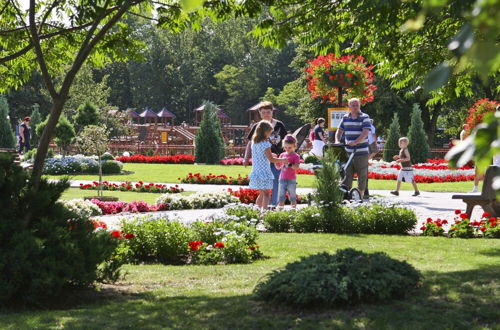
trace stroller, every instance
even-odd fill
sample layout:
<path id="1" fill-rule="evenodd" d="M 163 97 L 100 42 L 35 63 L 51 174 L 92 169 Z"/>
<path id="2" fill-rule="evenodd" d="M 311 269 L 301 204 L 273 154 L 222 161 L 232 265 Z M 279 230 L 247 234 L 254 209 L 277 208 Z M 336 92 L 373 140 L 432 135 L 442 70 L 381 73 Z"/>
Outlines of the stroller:
<path id="1" fill-rule="evenodd" d="M 354 147 L 354 152 L 348 156 L 344 148 L 346 144 L 331 144 L 324 146 L 324 152 L 325 154 L 328 148 L 332 151 L 336 159 L 337 164 L 339 168 L 341 179 L 342 182 L 347 174 L 347 169 L 351 163 L 353 159 L 355 153 L 356 147 Z M 363 201 L 362 200 L 361 194 L 358 188 L 353 188 L 349 189 L 346 185 L 342 184 L 339 188 L 343 194 L 345 200 Z M 322 164 L 316 164 L 313 166 L 313 170 L 316 174 L 322 168 Z"/>

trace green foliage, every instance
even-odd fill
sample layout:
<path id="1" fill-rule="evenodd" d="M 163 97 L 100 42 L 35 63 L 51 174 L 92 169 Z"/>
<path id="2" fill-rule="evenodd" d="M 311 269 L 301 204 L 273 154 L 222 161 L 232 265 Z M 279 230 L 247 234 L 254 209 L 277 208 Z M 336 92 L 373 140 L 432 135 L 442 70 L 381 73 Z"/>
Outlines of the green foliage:
<path id="1" fill-rule="evenodd" d="M 225 210 L 226 215 L 230 216 L 233 221 L 242 222 L 248 224 L 256 224 L 260 218 L 260 212 L 258 208 L 252 205 L 244 204 L 238 204 L 234 205 L 228 206 Z"/>
<path id="2" fill-rule="evenodd" d="M 303 232 L 307 233 L 314 232 L 322 232 L 326 221 L 325 220 L 324 215 L 319 208 L 315 207 L 307 207 L 298 211 L 293 218 L 292 222 L 293 230 L 296 232 Z M 331 216 L 335 212 L 328 212 L 328 215 Z M 330 232 L 333 230 L 327 230 Z"/>
<path id="3" fill-rule="evenodd" d="M 0 154 L 0 206 L 3 210 L 0 222 L 0 305 L 18 303 L 39 304 L 47 299 L 56 297 L 65 289 L 72 287 L 87 287 L 98 281 L 104 281 L 106 275 L 99 271 L 113 254 L 118 242 L 105 231 L 95 231 L 91 222 L 76 215 L 57 202 L 62 193 L 69 185 L 66 181 L 52 183 L 42 180 L 38 191 L 34 191 L 27 174 L 18 166 L 13 164 L 12 159 Z M 30 224 L 25 221 L 26 214 L 33 214 L 33 219 Z M 115 264 L 114 270 L 118 271 L 119 265 Z"/>
<path id="4" fill-rule="evenodd" d="M 98 79 L 93 72 L 97 70 L 89 64 L 87 64 L 82 66 L 73 83 L 69 93 L 69 98 L 64 107 L 66 113 L 69 117 L 77 111 L 77 116 L 79 111 L 77 109 L 81 107 L 85 104 L 91 103 L 95 108 L 102 109 L 108 106 L 108 99 L 111 93 L 111 89 L 108 85 L 109 75 L 104 75 Z M 91 121 L 92 122 L 85 124 L 88 125 L 92 124 L 94 125 L 99 123 Z M 85 125 L 83 125 L 78 128 L 80 129 Z M 75 123 L 77 127 L 79 126 Z"/>
<path id="5" fill-rule="evenodd" d="M 120 174 L 123 167 L 122 163 L 119 162 L 114 160 L 107 160 L 101 162 L 102 173 L 105 174 Z"/>
<path id="6" fill-rule="evenodd" d="M 399 154 L 399 148 L 398 141 L 401 136 L 400 129 L 399 121 L 399 117 L 396 112 L 389 127 L 387 138 L 385 142 L 383 155 L 383 159 L 388 162 L 393 162 L 393 156 Z"/>
<path id="7" fill-rule="evenodd" d="M 42 119 L 39 109 L 39 106 L 36 102 L 33 106 L 33 110 L 30 117 L 31 117 L 30 125 L 31 127 L 31 140 L 30 142 L 32 147 L 36 147 L 38 145 L 39 135 L 37 134 L 36 127 L 41 123 Z"/>
<path id="8" fill-rule="evenodd" d="M 305 157 L 304 162 L 304 163 L 308 163 L 317 164 L 319 163 L 319 160 L 317 156 L 313 154 L 309 154 Z"/>
<path id="9" fill-rule="evenodd" d="M 30 162 L 34 161 L 35 156 L 37 151 L 37 148 L 32 148 L 27 152 L 23 154 L 23 160 L 26 161 L 30 161 Z M 54 156 L 54 151 L 50 148 L 49 147 L 47 154 L 47 158 L 53 158 Z"/>
<path id="10" fill-rule="evenodd" d="M 413 163 L 422 163 L 426 161 L 429 157 L 429 151 L 428 138 L 423 126 L 421 115 L 421 111 L 418 104 L 414 104 L 412 113 L 411 118 L 411 122 L 408 133 L 408 138 L 410 142 L 408 147 L 410 154 L 411 159 Z"/>
<path id="11" fill-rule="evenodd" d="M 462 238 L 474 238 L 474 227 L 470 223 L 470 219 L 464 219 L 454 224 L 450 228 L 448 235 L 449 237 Z M 426 223 L 426 228 L 423 232 L 423 235 L 430 236 L 439 236 L 444 230 L 441 228 L 431 227 L 429 227 L 429 223 Z M 432 231 L 436 232 L 435 235 Z M 441 229 L 441 232 L 438 230 Z"/>
<path id="12" fill-rule="evenodd" d="M 275 271 L 257 285 L 254 291 L 256 298 L 273 304 L 308 308 L 315 307 L 336 306 L 344 304 L 368 303 L 378 301 L 385 301 L 404 296 L 415 290 L 421 279 L 420 273 L 412 266 L 406 262 L 393 259 L 383 252 L 371 253 L 366 253 L 352 249 L 343 249 L 333 255 L 326 253 L 322 253 L 306 257 L 302 257 L 300 261 L 287 264 L 284 269 Z"/>
<path id="13" fill-rule="evenodd" d="M 8 118 L 9 114 L 9 108 L 7 100 L 4 96 L 0 95 L 0 148 L 15 148 L 16 145 L 15 136 L 11 126 L 10 121 Z"/>
<path id="14" fill-rule="evenodd" d="M 75 131 L 73 126 L 65 116 L 61 115 L 55 129 L 54 135 L 56 144 L 63 150 L 63 156 L 67 148 L 72 142 L 75 135 Z M 36 135 L 41 136 L 46 126 L 48 121 L 48 117 L 36 127 Z"/>
<path id="15" fill-rule="evenodd" d="M 338 230 L 343 226 L 341 218 L 336 216 L 338 208 L 343 199 L 343 194 L 340 189 L 340 164 L 337 159 L 332 150 L 328 150 L 321 161 L 322 168 L 318 172 L 316 175 L 316 180 L 314 184 L 316 189 L 315 193 L 313 197 L 316 203 L 320 208 L 322 216 L 326 219 L 331 219 L 337 223 L 332 223 L 334 230 Z"/>
<path id="16" fill-rule="evenodd" d="M 289 232 L 292 226 L 292 222 L 296 215 L 296 211 L 291 212 L 287 211 L 276 211 L 272 212 L 265 213 L 264 220 L 264 224 L 267 231 L 272 232 Z"/>
<path id="17" fill-rule="evenodd" d="M 110 153 L 108 152 L 106 152 L 101 156 L 101 160 L 115 160 L 114 156 Z"/>
<path id="18" fill-rule="evenodd" d="M 82 104 L 77 108 L 77 113 L 74 118 L 74 121 L 77 132 L 81 132 L 86 126 L 93 125 L 99 125 L 100 121 L 99 114 L 97 107 L 93 103 L 89 101 L 84 101 L 86 102 Z"/>
<path id="19" fill-rule="evenodd" d="M 200 124 L 200 128 L 196 136 L 196 143 L 195 158 L 197 163 L 218 164 L 224 157 L 224 142 L 217 113 L 216 107 L 213 103 L 206 101 L 203 118 Z"/>

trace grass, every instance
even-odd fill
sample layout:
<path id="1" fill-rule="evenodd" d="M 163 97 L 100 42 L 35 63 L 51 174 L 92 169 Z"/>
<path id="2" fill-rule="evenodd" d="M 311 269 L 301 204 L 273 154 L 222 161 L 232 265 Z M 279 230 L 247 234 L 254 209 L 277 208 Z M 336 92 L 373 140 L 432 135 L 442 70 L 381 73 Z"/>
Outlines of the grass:
<path id="1" fill-rule="evenodd" d="M 151 204 L 154 203 L 157 198 L 163 194 L 159 193 L 134 192 L 114 191 L 103 191 L 103 196 L 113 196 L 118 197 L 120 201 L 130 202 L 134 201 L 138 201 L 142 200 Z M 68 200 L 78 198 L 82 198 L 86 196 L 93 196 L 97 195 L 97 190 L 84 190 L 77 188 L 69 188 L 62 195 L 61 199 Z M 185 191 L 179 194 L 188 195 L 193 193 L 189 191 Z"/>
<path id="2" fill-rule="evenodd" d="M 104 175 L 105 180 L 114 181 L 132 181 L 159 182 L 178 183 L 180 178 L 186 177 L 189 173 L 214 174 L 222 174 L 235 177 L 239 174 L 243 175 L 250 174 L 251 167 L 235 166 L 211 165 L 173 164 L 132 164 L 128 163 L 124 165 L 124 170 L 130 172 L 129 174 L 115 175 Z M 450 182 L 444 183 L 418 184 L 419 188 L 424 191 L 449 192 L 467 192 L 471 190 L 473 186 L 473 182 Z M 370 180 L 369 185 L 370 189 L 377 190 L 391 190 L 395 189 L 396 181 L 388 180 Z M 311 175 L 298 175 L 298 187 L 313 187 L 315 177 Z M 89 180 L 93 181 L 97 179 L 97 175 L 74 175 L 71 179 L 78 180 Z M 403 183 L 401 189 L 404 190 L 413 190 L 411 184 Z M 52 178 L 61 178 L 62 176 L 54 176 L 46 176 Z"/>
<path id="3" fill-rule="evenodd" d="M 258 239 L 262 249 L 269 258 L 250 265 L 200 266 L 129 265 L 124 268 L 129 273 L 126 279 L 114 285 L 104 286 L 97 294 L 62 297 L 57 309 L 46 310 L 0 311 L 0 329 L 53 329 L 57 328 L 78 329 L 157 329 L 161 328 L 176 329 L 198 328 L 205 329 L 389 329 L 459 329 L 500 328 L 500 284 L 498 276 L 500 272 L 500 240 L 472 239 L 468 240 L 426 237 L 369 235 L 300 234 L 264 234 Z M 339 248 L 353 247 L 368 252 L 385 251 L 392 257 L 410 262 L 425 275 L 422 287 L 405 299 L 389 302 L 331 309 L 291 310 L 281 307 L 270 306 L 252 300 L 252 291 L 256 283 L 271 271 L 280 268 L 302 256 L 324 251 L 333 252 Z"/>

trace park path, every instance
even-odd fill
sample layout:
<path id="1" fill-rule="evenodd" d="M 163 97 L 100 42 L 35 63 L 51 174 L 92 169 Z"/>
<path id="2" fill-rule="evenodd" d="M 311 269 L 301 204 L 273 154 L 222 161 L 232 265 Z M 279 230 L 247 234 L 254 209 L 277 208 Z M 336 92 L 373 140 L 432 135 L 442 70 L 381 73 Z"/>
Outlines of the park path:
<path id="1" fill-rule="evenodd" d="M 420 196 L 416 197 L 411 196 L 412 191 L 401 191 L 399 196 L 394 196 L 390 194 L 389 190 L 372 190 L 369 192 L 373 195 L 399 202 L 414 210 L 419 221 L 419 225 L 429 217 L 434 219 L 438 218 L 452 220 L 456 209 L 460 209 L 464 211 L 466 205 L 460 200 L 450 199 L 454 193 L 448 192 L 428 192 L 422 191 Z M 222 209 L 213 209 L 205 210 L 179 210 L 156 212 L 156 214 L 163 216 L 175 217 L 184 222 L 192 222 L 201 219 L 205 219 L 222 213 Z M 203 192 L 223 192 L 230 188 L 234 190 L 246 187 L 231 185 L 209 185 L 169 183 L 161 183 L 167 185 L 177 185 L 186 191 Z M 81 183 L 85 184 L 92 183 L 92 181 L 75 180 L 70 182 L 72 187 L 79 187 Z M 478 219 L 481 215 L 483 211 L 480 207 L 476 207 L 471 218 Z M 307 194 L 312 192 L 313 188 L 297 188 L 297 194 Z M 123 217 L 123 215 L 111 215 L 105 217 L 111 221 Z"/>

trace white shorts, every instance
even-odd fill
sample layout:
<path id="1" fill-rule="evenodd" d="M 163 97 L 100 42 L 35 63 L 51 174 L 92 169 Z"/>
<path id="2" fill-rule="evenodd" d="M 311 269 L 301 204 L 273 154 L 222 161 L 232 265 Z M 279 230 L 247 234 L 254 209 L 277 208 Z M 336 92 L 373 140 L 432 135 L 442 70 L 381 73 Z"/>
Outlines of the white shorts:
<path id="1" fill-rule="evenodd" d="M 313 148 L 311 151 L 312 153 L 318 157 L 323 157 L 323 148 L 325 144 L 322 140 L 314 140 L 313 143 Z"/>
<path id="2" fill-rule="evenodd" d="M 414 175 L 413 170 L 406 170 L 400 169 L 399 171 L 397 180 L 406 182 L 411 183 L 414 181 Z"/>

